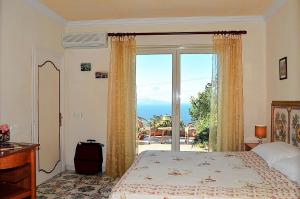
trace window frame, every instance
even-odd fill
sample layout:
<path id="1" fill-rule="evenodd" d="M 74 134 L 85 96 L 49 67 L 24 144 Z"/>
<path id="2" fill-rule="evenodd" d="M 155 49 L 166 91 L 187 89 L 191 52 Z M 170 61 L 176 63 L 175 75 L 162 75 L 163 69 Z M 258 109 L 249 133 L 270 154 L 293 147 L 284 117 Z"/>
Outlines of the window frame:
<path id="1" fill-rule="evenodd" d="M 172 54 L 172 114 L 171 112 L 172 118 L 172 136 L 171 151 L 180 151 L 180 104 L 181 82 L 181 70 L 180 72 L 181 67 L 180 62 L 181 64 L 180 54 L 214 54 L 213 47 L 212 45 L 198 45 L 196 46 L 137 46 L 136 55 L 147 55 L 168 54 Z"/>

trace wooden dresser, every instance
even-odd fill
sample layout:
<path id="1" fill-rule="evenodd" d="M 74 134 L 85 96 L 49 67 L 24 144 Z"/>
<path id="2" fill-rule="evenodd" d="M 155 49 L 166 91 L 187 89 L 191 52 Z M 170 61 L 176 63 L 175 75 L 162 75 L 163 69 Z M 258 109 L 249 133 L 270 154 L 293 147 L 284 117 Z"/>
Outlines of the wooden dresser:
<path id="1" fill-rule="evenodd" d="M 36 198 L 36 157 L 35 153 L 38 146 L 37 144 L 15 143 L 8 143 L 4 145 L 0 145 L 0 199 L 5 198 L 5 199 L 12 198 L 16 199 L 23 198 Z"/>

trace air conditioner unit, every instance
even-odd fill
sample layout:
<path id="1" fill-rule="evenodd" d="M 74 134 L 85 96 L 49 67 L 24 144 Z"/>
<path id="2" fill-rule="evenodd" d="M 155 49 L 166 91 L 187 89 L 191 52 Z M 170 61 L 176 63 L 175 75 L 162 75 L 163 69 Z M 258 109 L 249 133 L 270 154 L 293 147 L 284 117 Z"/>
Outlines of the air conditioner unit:
<path id="1" fill-rule="evenodd" d="M 107 33 L 63 33 L 62 38 L 62 44 L 64 48 L 106 48 L 107 46 Z"/>

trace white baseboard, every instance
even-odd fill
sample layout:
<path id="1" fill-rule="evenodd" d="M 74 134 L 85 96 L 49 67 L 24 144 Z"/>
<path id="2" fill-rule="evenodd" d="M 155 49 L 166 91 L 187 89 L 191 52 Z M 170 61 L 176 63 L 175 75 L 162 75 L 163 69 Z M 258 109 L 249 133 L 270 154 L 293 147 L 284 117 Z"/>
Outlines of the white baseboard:
<path id="1" fill-rule="evenodd" d="M 75 171 L 75 169 L 74 164 L 70 165 L 71 164 L 66 164 L 65 169 L 68 171 Z"/>

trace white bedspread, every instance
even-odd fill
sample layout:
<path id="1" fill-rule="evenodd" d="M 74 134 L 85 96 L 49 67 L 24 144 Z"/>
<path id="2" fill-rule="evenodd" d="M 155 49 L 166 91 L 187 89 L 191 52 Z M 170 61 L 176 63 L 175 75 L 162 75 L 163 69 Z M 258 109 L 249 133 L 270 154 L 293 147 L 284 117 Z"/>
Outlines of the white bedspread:
<path id="1" fill-rule="evenodd" d="M 273 169 L 269 168 L 265 162 L 253 152 L 217 153 L 183 152 L 147 151 L 139 155 L 137 159 L 128 171 L 124 175 L 114 188 L 110 197 L 112 199 L 180 199 L 221 198 L 277 198 L 300 199 L 300 188 L 297 184 L 290 181 L 283 175 L 279 172 Z"/>

